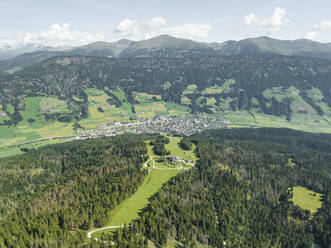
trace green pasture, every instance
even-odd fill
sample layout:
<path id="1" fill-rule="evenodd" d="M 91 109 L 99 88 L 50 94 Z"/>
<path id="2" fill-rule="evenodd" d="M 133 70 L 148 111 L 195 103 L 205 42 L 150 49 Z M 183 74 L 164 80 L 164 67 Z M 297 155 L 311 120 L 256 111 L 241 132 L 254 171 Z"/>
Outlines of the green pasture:
<path id="1" fill-rule="evenodd" d="M 318 209 L 322 207 L 322 194 L 317 193 L 304 187 L 298 186 L 297 187 L 293 187 L 293 196 L 292 200 L 294 204 L 306 210 L 309 210 L 312 214 L 317 213 Z"/>

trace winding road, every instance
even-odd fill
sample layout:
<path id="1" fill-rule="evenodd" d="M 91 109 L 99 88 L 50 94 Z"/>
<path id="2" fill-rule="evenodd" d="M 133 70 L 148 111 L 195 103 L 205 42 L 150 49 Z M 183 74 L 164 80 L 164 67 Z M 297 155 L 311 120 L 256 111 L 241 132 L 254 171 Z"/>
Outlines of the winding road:
<path id="1" fill-rule="evenodd" d="M 87 233 L 87 238 L 92 238 L 92 234 L 95 232 L 96 232 L 108 229 L 113 229 L 122 228 L 125 226 L 107 226 L 109 227 L 105 227 L 91 231 Z"/>

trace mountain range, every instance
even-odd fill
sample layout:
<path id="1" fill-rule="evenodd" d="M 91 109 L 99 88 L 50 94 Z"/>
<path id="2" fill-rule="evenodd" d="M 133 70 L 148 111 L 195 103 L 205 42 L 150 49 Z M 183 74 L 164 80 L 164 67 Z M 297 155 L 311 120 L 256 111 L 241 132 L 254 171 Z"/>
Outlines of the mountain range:
<path id="1" fill-rule="evenodd" d="M 149 39 L 140 41 L 134 41 L 123 39 L 116 42 L 95 42 L 81 47 L 57 49 L 49 47 L 35 46 L 31 45 L 19 50 L 0 51 L 0 72 L 12 73 L 26 67 L 39 63 L 44 60 L 58 56 L 64 56 L 77 55 L 119 58 L 146 57 L 178 57 L 225 56 L 261 54 L 278 55 L 291 55 L 311 57 L 331 60 L 331 43 L 321 43 L 304 39 L 289 41 L 291 40 L 279 40 L 267 37 L 250 38 L 238 41 L 228 41 L 221 43 L 208 43 L 198 42 L 191 40 L 177 38 L 167 35 L 163 35 Z"/>

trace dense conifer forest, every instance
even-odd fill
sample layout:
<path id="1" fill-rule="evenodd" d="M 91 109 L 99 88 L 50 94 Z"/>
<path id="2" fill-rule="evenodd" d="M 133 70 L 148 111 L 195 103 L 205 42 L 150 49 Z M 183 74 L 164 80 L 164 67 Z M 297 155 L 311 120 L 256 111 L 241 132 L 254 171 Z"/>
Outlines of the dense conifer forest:
<path id="1" fill-rule="evenodd" d="M 31 150 L 23 155 L 0 160 L 0 208 L 1 214 L 0 225 L 0 247 L 114 247 L 147 247 L 152 244 L 158 247 L 168 247 L 169 242 L 174 242 L 179 247 L 285 247 L 292 248 L 311 247 L 313 242 L 324 248 L 330 247 L 331 227 L 330 223 L 331 215 L 331 181 L 331 136 L 326 134 L 312 134 L 284 129 L 262 128 L 264 129 L 223 129 L 206 131 L 183 139 L 181 144 L 189 147 L 194 143 L 198 160 L 195 167 L 179 174 L 171 179 L 150 199 L 150 203 L 140 214 L 140 218 L 121 229 L 101 235 L 98 241 L 87 239 L 85 230 L 106 225 L 115 207 L 135 192 L 147 174 L 147 170 L 142 170 L 142 165 L 148 159 L 147 144 L 161 146 L 167 143 L 167 138 L 160 136 L 123 135 L 110 138 L 92 139 L 48 146 L 35 150 Z M 323 195 L 321 209 L 315 214 L 294 205 L 291 199 L 293 193 L 291 189 L 296 186 L 302 186 Z"/>
<path id="2" fill-rule="evenodd" d="M 140 219 L 127 228 L 118 232 L 114 235 L 104 236 L 104 240 L 115 240 L 122 247 L 138 247 L 134 237 L 139 237 L 142 247 L 148 247 L 141 240 L 143 236 L 152 241 L 158 246 L 162 247 L 166 246 L 169 240 L 177 239 L 179 247 L 311 247 L 313 240 L 323 247 L 330 247 L 331 228 L 330 224 L 331 212 L 330 182 L 331 168 L 330 163 L 331 155 L 330 151 L 331 135 L 316 135 L 293 131 L 286 129 L 239 129 L 237 130 L 222 130 L 208 131 L 192 137 L 192 141 L 197 144 L 197 152 L 200 158 L 196 168 L 175 177 L 154 196 L 149 205 L 143 212 Z M 323 205 L 316 215 L 292 204 L 290 187 L 300 185 L 324 194 Z M 293 161 L 296 166 L 289 166 L 289 161 Z"/>
<path id="3" fill-rule="evenodd" d="M 122 201 L 136 191 L 146 175 L 146 171 L 141 171 L 141 165 L 146 159 L 146 146 L 141 137 L 127 135 L 119 137 L 87 140 L 49 146 L 36 150 L 32 150 L 24 155 L 0 160 L 0 167 L 0 247 L 77 247 L 83 244 L 86 237 L 84 230 L 102 226 L 108 221 L 113 209 Z"/>

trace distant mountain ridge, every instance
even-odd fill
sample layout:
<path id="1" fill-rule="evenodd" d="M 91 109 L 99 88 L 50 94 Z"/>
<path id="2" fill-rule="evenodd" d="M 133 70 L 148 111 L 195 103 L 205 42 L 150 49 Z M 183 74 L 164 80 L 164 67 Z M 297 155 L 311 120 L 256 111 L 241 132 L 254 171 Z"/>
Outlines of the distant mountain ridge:
<path id="1" fill-rule="evenodd" d="M 289 55 L 302 56 L 319 58 L 331 60 L 331 43 L 321 43 L 305 39 L 293 40 L 282 40 L 274 39 L 267 37 L 259 37 L 255 38 L 246 39 L 239 41 L 229 41 L 222 43 L 219 52 L 222 55 L 237 55 L 260 54 Z"/>
<path id="2" fill-rule="evenodd" d="M 76 55 L 121 58 L 148 57 L 175 57 L 179 58 L 186 57 L 215 56 L 225 56 L 242 55 L 265 54 L 273 55 L 302 56 L 331 60 L 331 43 L 321 43 L 309 40 L 302 39 L 298 40 L 280 40 L 267 37 L 250 38 L 238 41 L 228 41 L 221 43 L 207 43 L 173 37 L 168 35 L 162 35 L 146 40 L 138 41 L 134 41 L 123 39 L 116 42 L 107 42 L 101 41 L 70 49 L 58 50 L 47 47 L 40 47 L 28 53 L 23 53 L 13 58 L 0 61 L 0 72 L 5 72 L 12 73 L 16 71 L 41 62 L 52 57 Z"/>

